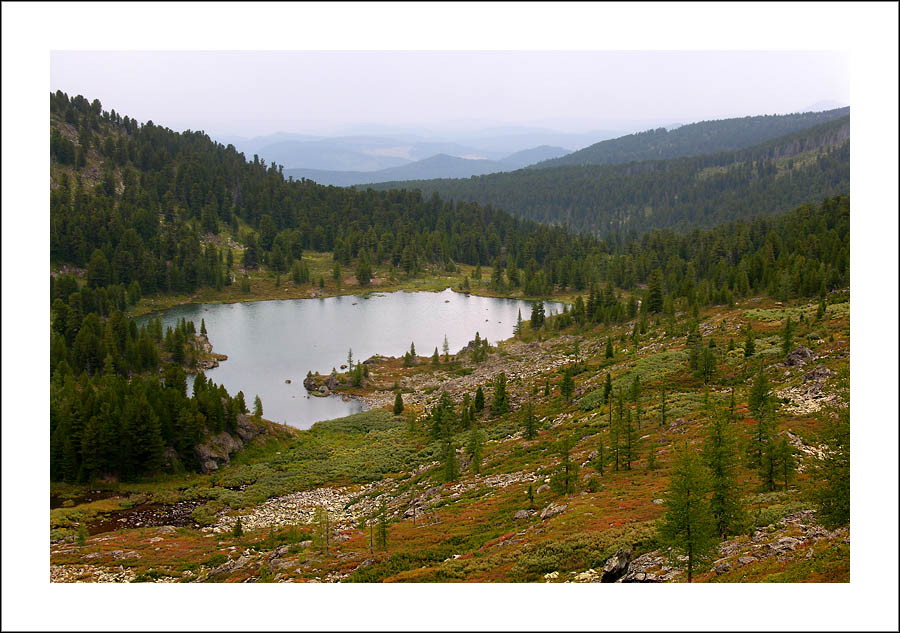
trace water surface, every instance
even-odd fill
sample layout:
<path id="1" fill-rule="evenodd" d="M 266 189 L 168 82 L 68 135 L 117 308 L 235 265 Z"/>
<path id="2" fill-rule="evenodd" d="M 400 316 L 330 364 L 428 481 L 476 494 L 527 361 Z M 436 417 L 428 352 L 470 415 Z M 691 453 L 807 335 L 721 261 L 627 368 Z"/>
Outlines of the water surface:
<path id="1" fill-rule="evenodd" d="M 364 360 L 376 354 L 401 357 L 414 342 L 418 356 L 430 356 L 436 346 L 441 353 L 445 334 L 452 354 L 464 347 L 478 332 L 492 343 L 512 336 L 519 309 L 525 321 L 530 318 L 532 302 L 465 295 L 448 290 L 441 292 L 396 292 L 369 296 L 344 296 L 314 299 L 273 300 L 244 303 L 184 305 L 162 312 L 163 330 L 183 318 L 194 321 L 198 329 L 203 318 L 215 352 L 228 354 L 228 359 L 206 373 L 208 378 L 226 387 L 231 395 L 242 390 L 249 407 L 257 394 L 262 398 L 265 418 L 306 429 L 317 421 L 340 417 L 361 411 L 364 407 L 359 401 L 309 396 L 301 383 L 309 371 L 325 374 L 347 363 L 348 350 L 352 349 L 354 362 Z M 547 314 L 562 311 L 562 303 L 544 302 Z M 140 317 L 137 324 L 145 323 L 149 317 Z"/>

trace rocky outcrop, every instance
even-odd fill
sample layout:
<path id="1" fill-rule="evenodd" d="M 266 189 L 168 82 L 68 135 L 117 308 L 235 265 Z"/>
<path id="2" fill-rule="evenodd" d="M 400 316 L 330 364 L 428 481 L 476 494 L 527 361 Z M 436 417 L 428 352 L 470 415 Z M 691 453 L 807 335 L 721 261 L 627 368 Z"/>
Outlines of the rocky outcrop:
<path id="1" fill-rule="evenodd" d="M 624 575 L 627 571 L 632 558 L 632 550 L 620 549 L 611 557 L 605 562 L 601 572 L 600 583 L 608 583 L 615 582 Z"/>
<path id="2" fill-rule="evenodd" d="M 324 378 L 317 373 L 313 374 L 311 373 L 304 379 L 303 384 L 307 391 L 315 395 L 320 395 L 327 396 L 337 389 L 340 384 L 340 380 L 334 369 L 328 376 Z"/>
<path id="3" fill-rule="evenodd" d="M 237 414 L 237 427 L 235 435 L 223 432 L 208 438 L 203 442 L 194 446 L 194 452 L 203 473 L 210 473 L 229 463 L 231 454 L 243 448 L 245 444 L 249 442 L 258 436 L 267 432 L 265 425 L 257 423 L 249 416 L 245 414 Z"/>
<path id="4" fill-rule="evenodd" d="M 787 356 L 784 364 L 787 366 L 801 366 L 811 359 L 815 357 L 812 351 L 804 346 L 800 346 Z"/>

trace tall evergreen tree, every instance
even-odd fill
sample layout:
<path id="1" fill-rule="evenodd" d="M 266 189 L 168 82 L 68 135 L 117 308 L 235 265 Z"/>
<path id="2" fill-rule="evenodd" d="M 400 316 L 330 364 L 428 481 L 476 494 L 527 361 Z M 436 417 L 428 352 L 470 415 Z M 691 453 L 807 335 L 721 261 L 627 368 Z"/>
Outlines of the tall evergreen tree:
<path id="1" fill-rule="evenodd" d="M 712 493 L 710 504 L 717 532 L 723 540 L 728 534 L 739 534 L 746 524 L 746 517 L 741 503 L 742 491 L 739 478 L 737 448 L 732 428 L 725 417 L 715 410 L 708 420 L 702 455 L 710 474 L 710 488 Z"/>
<path id="2" fill-rule="evenodd" d="M 531 402 L 527 402 L 522 409 L 523 438 L 527 440 L 533 440 L 537 435 L 537 420 Z"/>
<path id="3" fill-rule="evenodd" d="M 665 513 L 658 526 L 659 541 L 672 549 L 673 554 L 685 556 L 688 583 L 692 581 L 695 568 L 711 558 L 718 548 L 715 519 L 709 499 L 709 475 L 699 456 L 687 446 L 681 446 L 676 456 L 668 490 L 664 496 Z M 674 556 L 671 563 L 681 566 L 681 561 Z"/>
<path id="4" fill-rule="evenodd" d="M 823 461 L 816 464 L 815 472 L 818 482 L 812 493 L 821 522 L 830 529 L 850 523 L 850 420 L 849 409 L 844 409 L 839 411 L 836 417 L 828 422 L 822 437 L 825 448 Z"/>

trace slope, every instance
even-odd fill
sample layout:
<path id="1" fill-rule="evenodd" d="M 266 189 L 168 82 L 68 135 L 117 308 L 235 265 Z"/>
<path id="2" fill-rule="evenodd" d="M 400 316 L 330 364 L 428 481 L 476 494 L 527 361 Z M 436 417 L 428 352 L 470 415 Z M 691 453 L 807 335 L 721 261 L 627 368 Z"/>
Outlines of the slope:
<path id="1" fill-rule="evenodd" d="M 802 130 L 849 115 L 849 106 L 821 112 L 810 112 L 785 115 L 767 115 L 698 122 L 682 126 L 670 131 L 663 127 L 600 142 L 562 157 L 544 161 L 534 167 L 545 168 L 568 165 L 591 165 L 624 163 L 638 161 L 710 154 L 753 146 L 774 138 Z"/>
<path id="2" fill-rule="evenodd" d="M 707 227 L 741 218 L 779 213 L 821 197 L 849 191 L 849 120 L 847 116 L 812 128 L 780 137 L 748 149 L 702 156 L 613 165 L 565 166 L 542 169 L 527 169 L 461 180 L 439 180 L 377 183 L 375 189 L 417 188 L 426 196 L 436 193 L 445 199 L 472 201 L 506 210 L 520 217 L 552 224 L 564 224 L 577 231 L 595 233 L 602 237 L 620 231 L 641 233 L 662 228 L 686 230 L 696 227 Z"/>

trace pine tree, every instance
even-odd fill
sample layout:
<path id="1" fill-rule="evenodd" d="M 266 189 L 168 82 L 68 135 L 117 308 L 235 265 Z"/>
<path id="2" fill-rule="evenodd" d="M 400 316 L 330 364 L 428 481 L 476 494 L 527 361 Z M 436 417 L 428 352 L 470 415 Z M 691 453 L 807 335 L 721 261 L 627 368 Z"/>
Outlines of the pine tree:
<path id="1" fill-rule="evenodd" d="M 349 348 L 348 351 L 347 361 L 348 367 L 348 371 L 352 371 L 353 369 L 353 357 L 352 348 Z"/>
<path id="2" fill-rule="evenodd" d="M 631 470 L 633 461 L 639 452 L 638 445 L 639 440 L 632 422 L 631 409 L 625 410 L 625 416 L 620 433 L 622 442 L 622 457 L 625 462 L 627 470 Z"/>
<path id="3" fill-rule="evenodd" d="M 476 390 L 474 401 L 474 407 L 476 412 L 479 413 L 483 411 L 485 403 L 485 399 L 483 390 L 480 384 Z"/>
<path id="4" fill-rule="evenodd" d="M 435 366 L 439 365 L 440 364 L 440 360 L 437 347 L 435 347 L 434 352 L 431 359 L 431 364 Z"/>
<path id="5" fill-rule="evenodd" d="M 529 402 L 525 404 L 522 410 L 523 426 L 523 437 L 527 440 L 533 440 L 537 435 L 537 419 L 534 413 L 532 404 Z"/>
<path id="6" fill-rule="evenodd" d="M 815 466 L 818 484 L 812 494 L 821 522 L 830 529 L 850 523 L 850 423 L 849 408 L 839 411 L 836 418 L 828 422 L 822 437 L 825 448 L 825 458 Z"/>
<path id="7" fill-rule="evenodd" d="M 442 349 L 444 357 L 444 362 L 447 363 L 449 362 L 449 345 L 446 333 L 444 337 Z"/>
<path id="8" fill-rule="evenodd" d="M 791 446 L 786 437 L 782 436 L 778 441 L 775 449 L 776 463 L 776 476 L 781 478 L 782 482 L 782 489 L 787 490 L 789 481 L 793 476 L 796 467 L 796 463 Z"/>
<path id="9" fill-rule="evenodd" d="M 715 520 L 709 500 L 709 475 L 699 456 L 690 447 L 682 446 L 677 453 L 668 491 L 664 497 L 665 513 L 659 524 L 658 529 L 660 543 L 671 548 L 674 555 L 687 556 L 686 567 L 688 582 L 692 582 L 694 568 L 710 559 L 717 552 L 718 542 L 715 526 Z M 680 565 L 681 561 L 673 556 L 672 561 L 673 565 Z"/>
<path id="10" fill-rule="evenodd" d="M 612 338 L 611 336 L 608 336 L 605 351 L 605 358 L 609 359 L 614 358 L 614 354 Z"/>
<path id="11" fill-rule="evenodd" d="M 204 336 L 207 336 L 207 330 L 205 324 L 205 319 L 201 318 L 201 323 L 200 334 Z"/>
<path id="12" fill-rule="evenodd" d="M 449 430 L 445 431 L 442 455 L 442 467 L 443 481 L 448 482 L 455 481 L 459 475 L 459 468 L 456 453 L 456 448 Z"/>
<path id="13" fill-rule="evenodd" d="M 560 393 L 567 404 L 570 400 L 574 389 L 574 381 L 572 376 L 571 369 L 567 367 L 564 372 L 563 377 L 560 383 Z"/>
<path id="14" fill-rule="evenodd" d="M 739 478 L 736 442 L 732 429 L 727 420 L 716 411 L 711 416 L 707 424 L 706 436 L 701 454 L 710 474 L 710 488 L 712 493 L 710 504 L 717 532 L 722 539 L 731 534 L 739 534 L 746 524 L 746 517 L 741 503 L 742 491 Z"/>
<path id="15" fill-rule="evenodd" d="M 782 334 L 782 354 L 786 356 L 790 353 L 793 345 L 793 341 L 794 325 L 790 316 L 788 316 Z"/>
<path id="16" fill-rule="evenodd" d="M 255 396 L 254 405 L 253 415 L 258 421 L 262 417 L 263 413 L 263 407 L 261 399 L 258 394 Z"/>
<path id="17" fill-rule="evenodd" d="M 378 516 L 378 540 L 379 546 L 383 551 L 387 551 L 388 547 L 388 519 L 387 515 L 386 502 L 383 497 L 379 505 Z"/>
<path id="18" fill-rule="evenodd" d="M 550 486 L 556 493 L 566 495 L 575 492 L 579 468 L 577 463 L 571 459 L 571 450 L 574 444 L 574 438 L 570 437 L 565 437 L 557 444 L 557 450 L 560 456 L 561 460 L 558 470 L 551 477 Z"/>
<path id="19" fill-rule="evenodd" d="M 496 416 L 501 415 L 509 411 L 509 398 L 506 389 L 506 383 L 507 381 L 505 372 L 500 372 L 496 377 L 494 381 L 493 392 L 493 399 L 491 405 L 491 415 Z"/>
<path id="20" fill-rule="evenodd" d="M 232 534 L 232 538 L 239 538 L 243 536 L 243 530 L 240 516 L 238 517 L 233 527 Z"/>
<path id="21" fill-rule="evenodd" d="M 519 309 L 516 324 L 514 330 L 515 335 L 519 335 L 522 333 L 523 325 L 523 321 L 521 313 L 521 309 Z"/>
<path id="22" fill-rule="evenodd" d="M 657 469 L 656 447 L 656 443 L 652 440 L 648 442 L 647 468 L 648 471 L 653 471 Z"/>
<path id="23" fill-rule="evenodd" d="M 768 382 L 764 370 L 760 369 L 755 378 L 748 399 L 748 407 L 758 423 L 751 452 L 750 465 L 760 466 L 763 461 L 763 451 L 770 435 L 770 428 L 771 400 Z"/>
<path id="24" fill-rule="evenodd" d="M 470 433 L 468 442 L 467 451 L 470 457 L 470 467 L 473 473 L 480 473 L 483 456 L 483 437 L 481 432 L 476 425 L 473 424 Z"/>
<path id="25" fill-rule="evenodd" d="M 667 403 L 666 398 L 666 390 L 664 385 L 661 391 L 661 409 L 660 428 L 664 427 L 666 423 L 666 407 Z"/>
<path id="26" fill-rule="evenodd" d="M 394 415 L 397 416 L 401 415 L 404 409 L 404 405 L 401 394 L 399 391 L 396 394 L 394 403 L 393 412 Z"/>
<path id="27" fill-rule="evenodd" d="M 410 356 L 414 359 L 417 357 L 414 342 L 412 342 L 410 348 L 409 352 Z"/>
<path id="28" fill-rule="evenodd" d="M 530 322 L 532 329 L 539 329 L 544 324 L 545 318 L 545 310 L 543 301 L 537 301 L 532 310 L 530 318 Z"/>

